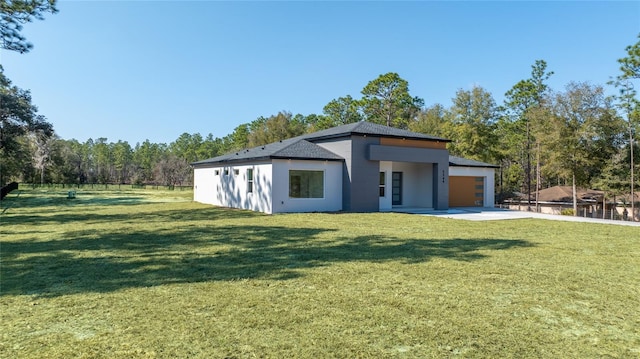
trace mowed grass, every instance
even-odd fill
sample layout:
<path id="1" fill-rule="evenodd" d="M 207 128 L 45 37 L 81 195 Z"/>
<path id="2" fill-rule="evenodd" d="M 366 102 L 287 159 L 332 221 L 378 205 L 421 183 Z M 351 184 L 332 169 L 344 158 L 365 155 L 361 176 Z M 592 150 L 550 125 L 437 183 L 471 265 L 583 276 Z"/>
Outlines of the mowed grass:
<path id="1" fill-rule="evenodd" d="M 21 190 L 5 199 L 0 218 L 0 358 L 443 358 L 632 358 L 640 356 L 640 232 L 635 227 L 536 220 L 473 222 L 403 214 L 304 214 L 266 215 L 193 203 L 189 191 L 78 191 L 76 200 L 66 199 L 66 191 Z"/>

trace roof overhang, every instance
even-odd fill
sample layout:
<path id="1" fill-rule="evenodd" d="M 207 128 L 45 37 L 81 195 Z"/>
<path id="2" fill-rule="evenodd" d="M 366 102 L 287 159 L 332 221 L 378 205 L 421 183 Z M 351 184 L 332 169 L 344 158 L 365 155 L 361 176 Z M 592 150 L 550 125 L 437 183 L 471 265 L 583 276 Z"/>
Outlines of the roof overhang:
<path id="1" fill-rule="evenodd" d="M 428 138 L 413 136 L 403 136 L 383 134 L 376 134 L 354 131 L 346 133 L 333 134 L 320 136 L 316 137 L 311 135 L 304 137 L 309 141 L 318 141 L 334 139 L 343 138 L 348 138 L 355 135 L 366 137 L 387 138 L 400 139 L 411 140 L 415 140 L 429 142 L 443 142 L 447 143 L 452 142 L 452 140 L 441 138 Z"/>
<path id="2" fill-rule="evenodd" d="M 200 162 L 196 162 L 189 164 L 194 168 L 201 168 L 222 166 L 231 165 L 243 164 L 258 163 L 267 163 L 274 159 L 286 160 L 307 161 L 316 161 L 323 162 L 327 161 L 338 162 L 344 162 L 344 159 L 330 158 L 317 158 L 303 157 L 281 156 L 266 156 L 262 157 L 255 157 L 248 159 L 227 159 L 218 161 Z"/>

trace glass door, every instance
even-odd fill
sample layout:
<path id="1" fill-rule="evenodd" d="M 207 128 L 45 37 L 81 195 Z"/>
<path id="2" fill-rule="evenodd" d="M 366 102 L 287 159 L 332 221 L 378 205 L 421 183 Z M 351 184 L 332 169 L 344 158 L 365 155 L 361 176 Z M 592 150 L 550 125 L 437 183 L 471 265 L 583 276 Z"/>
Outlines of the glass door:
<path id="1" fill-rule="evenodd" d="M 402 172 L 392 172 L 392 205 L 402 205 Z"/>

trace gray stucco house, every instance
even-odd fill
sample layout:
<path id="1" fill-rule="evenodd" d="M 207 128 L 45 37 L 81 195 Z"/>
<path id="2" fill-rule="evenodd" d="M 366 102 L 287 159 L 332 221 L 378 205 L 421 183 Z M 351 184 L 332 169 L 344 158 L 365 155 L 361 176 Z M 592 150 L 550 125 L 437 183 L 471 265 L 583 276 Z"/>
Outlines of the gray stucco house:
<path id="1" fill-rule="evenodd" d="M 366 122 L 357 122 L 193 163 L 194 173 L 194 201 L 221 206 L 248 209 L 267 213 L 329 211 L 370 212 L 398 210 L 412 208 L 443 210 L 453 206 L 494 206 L 494 171 L 496 166 L 451 156 L 445 146 L 451 140 Z"/>

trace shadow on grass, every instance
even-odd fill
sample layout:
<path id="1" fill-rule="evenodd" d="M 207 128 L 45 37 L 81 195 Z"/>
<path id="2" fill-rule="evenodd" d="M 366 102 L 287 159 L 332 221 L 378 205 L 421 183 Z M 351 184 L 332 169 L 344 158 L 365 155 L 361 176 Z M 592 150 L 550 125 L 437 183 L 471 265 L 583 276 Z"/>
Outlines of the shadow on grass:
<path id="1" fill-rule="evenodd" d="M 373 235 L 348 237 L 332 236 L 330 229 L 265 226 L 210 226 L 192 227 L 184 226 L 179 229 L 129 232 L 96 233 L 92 231 L 77 231 L 68 233 L 64 239 L 43 241 L 37 239 L 2 243 L 2 262 L 1 295 L 24 295 L 53 296 L 90 292 L 109 292 L 127 288 L 154 286 L 175 283 L 226 281 L 251 278 L 277 280 L 285 280 L 303 276 L 306 270 L 343 262 L 377 262 L 398 261 L 402 263 L 414 263 L 428 261 L 434 258 L 444 258 L 463 261 L 475 261 L 485 257 L 484 251 L 499 250 L 532 246 L 528 241 L 508 239 L 406 239 Z"/>
<path id="2" fill-rule="evenodd" d="M 142 204 L 156 203 L 163 200 L 163 195 L 170 198 L 172 203 L 177 197 L 179 201 L 190 201 L 191 197 L 182 197 L 182 193 L 166 192 L 159 191 L 154 193 L 150 198 L 149 193 L 141 192 L 134 190 L 127 191 L 87 190 L 79 191 L 74 193 L 75 198 L 69 198 L 69 192 L 75 190 L 72 189 L 68 190 L 23 190 L 15 191 L 0 202 L 0 208 L 4 209 L 27 209 L 45 207 L 55 207 L 60 210 L 71 209 L 83 206 L 137 205 Z"/>
<path id="3" fill-rule="evenodd" d="M 48 192 L 36 194 L 30 193 L 21 197 L 17 196 L 3 200 L 3 206 L 16 209 L 21 208 L 34 208 L 46 206 L 58 206 L 62 208 L 84 205 L 119 205 L 134 204 L 149 203 L 144 196 L 125 195 L 109 197 L 91 193 L 84 193 L 75 198 L 67 198 L 67 192 Z"/>
<path id="4" fill-rule="evenodd" d="M 111 223 L 118 222 L 135 221 L 156 222 L 179 221 L 196 221 L 241 218 L 251 218 L 265 215 L 261 213 L 231 209 L 222 209 L 210 206 L 207 208 L 198 209 L 198 211 L 179 211 L 169 210 L 163 211 L 151 210 L 140 207 L 138 210 L 134 209 L 129 209 L 127 213 L 117 214 L 107 214 L 91 211 L 78 212 L 77 209 L 65 208 L 65 206 L 61 206 L 54 212 L 34 214 L 33 212 L 16 214 L 10 212 L 2 217 L 3 224 L 26 224 L 36 226 L 40 224 L 67 224 L 77 222 L 107 222 Z M 122 199 L 111 202 L 107 199 L 101 199 L 105 203 L 100 205 L 106 207 L 112 205 L 125 204 Z M 149 204 L 150 202 L 141 201 L 137 203 L 131 202 L 126 204 L 133 205 L 135 204 L 140 205 Z M 98 207 L 93 206 L 88 209 L 94 210 Z"/>

